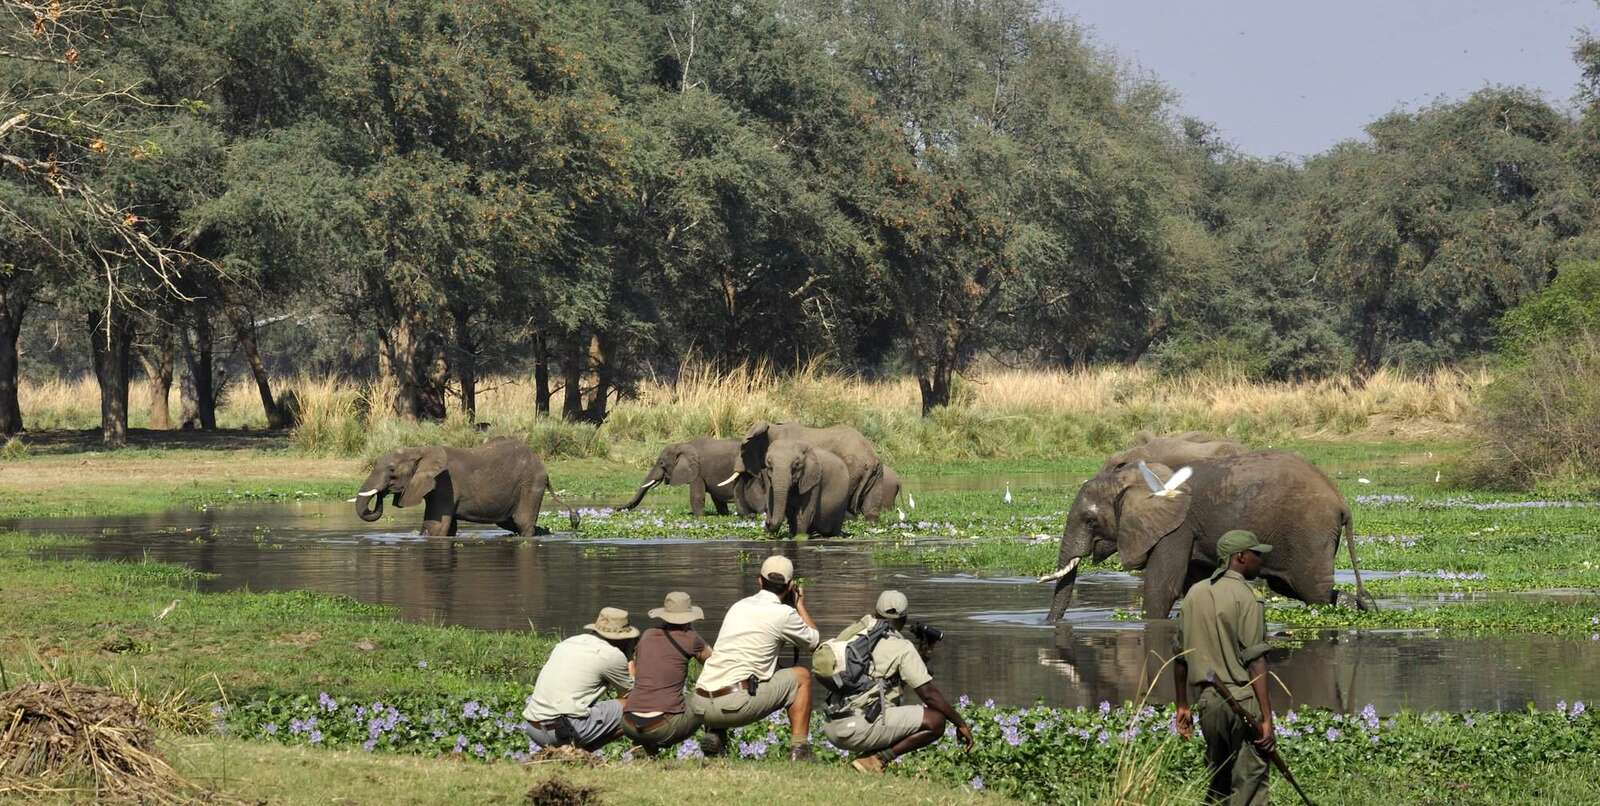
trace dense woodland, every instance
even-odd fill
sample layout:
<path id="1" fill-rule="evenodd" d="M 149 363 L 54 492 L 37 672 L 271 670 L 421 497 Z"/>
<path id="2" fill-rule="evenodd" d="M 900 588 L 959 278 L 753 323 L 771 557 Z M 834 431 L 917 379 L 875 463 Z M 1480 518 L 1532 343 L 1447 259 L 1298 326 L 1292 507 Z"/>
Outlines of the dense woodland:
<path id="1" fill-rule="evenodd" d="M 211 427 L 222 383 L 255 384 L 270 422 L 283 423 L 272 379 L 293 371 L 382 379 L 397 413 L 426 420 L 471 411 L 483 376 L 532 374 L 541 411 L 595 422 L 643 376 L 669 374 L 686 361 L 790 367 L 817 361 L 862 375 L 913 373 L 926 411 L 949 402 L 959 373 L 978 359 L 1049 368 L 1143 360 L 1173 373 L 1225 364 L 1259 379 L 1292 379 L 1466 361 L 1496 348 L 1502 314 L 1550 283 L 1569 260 L 1595 256 L 1600 222 L 1600 46 L 1575 34 L 1574 103 L 1500 86 L 1373 120 L 1364 138 L 1296 162 L 1240 155 L 1206 122 L 1180 117 L 1172 92 L 1038 1 L 1006 0 L 209 0 L 4 2 L 0 54 L 0 434 L 22 430 L 18 377 L 92 370 L 101 384 L 104 440 L 124 441 L 130 376 L 182 387 L 186 412 L 151 418 Z"/>

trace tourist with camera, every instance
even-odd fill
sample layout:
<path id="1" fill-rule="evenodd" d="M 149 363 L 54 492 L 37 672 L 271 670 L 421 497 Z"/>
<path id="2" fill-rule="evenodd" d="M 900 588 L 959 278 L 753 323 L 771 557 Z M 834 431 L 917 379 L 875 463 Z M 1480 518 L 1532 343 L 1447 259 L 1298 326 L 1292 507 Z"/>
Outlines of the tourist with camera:
<path id="1" fill-rule="evenodd" d="M 853 768 L 865 772 L 882 772 L 895 758 L 933 744 L 944 734 L 947 722 L 954 724 L 966 751 L 974 747 L 970 728 L 933 682 L 925 662 L 943 632 L 925 624 L 907 625 L 908 600 L 903 593 L 889 589 L 878 596 L 874 613 L 863 617 L 815 651 L 812 670 L 828 693 L 824 708 L 828 719 L 823 729 L 830 742 L 841 749 L 859 754 L 852 762 Z M 899 705 L 905 686 L 914 690 L 924 705 Z"/>
<path id="2" fill-rule="evenodd" d="M 785 707 L 792 727 L 791 759 L 810 760 L 809 729 L 811 702 L 811 674 L 804 667 L 777 669 L 777 655 L 785 642 L 812 651 L 820 644 L 820 636 L 804 602 L 804 593 L 794 581 L 793 561 L 778 554 L 766 558 L 757 575 L 758 592 L 735 603 L 725 616 L 710 658 L 706 660 L 690 701 L 690 709 L 707 729 L 702 748 L 708 756 L 726 752 L 726 730 L 758 721 Z"/>

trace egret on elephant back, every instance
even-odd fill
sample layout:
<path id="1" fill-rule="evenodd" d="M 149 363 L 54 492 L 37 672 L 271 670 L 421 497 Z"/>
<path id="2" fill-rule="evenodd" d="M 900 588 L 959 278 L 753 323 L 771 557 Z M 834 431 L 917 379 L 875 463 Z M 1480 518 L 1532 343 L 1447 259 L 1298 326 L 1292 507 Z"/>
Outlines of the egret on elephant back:
<path id="1" fill-rule="evenodd" d="M 1356 571 L 1355 605 L 1366 609 L 1371 603 L 1361 583 L 1353 539 L 1352 513 L 1342 494 L 1322 472 L 1301 457 L 1286 452 L 1255 452 L 1197 460 L 1188 465 L 1192 473 L 1184 479 L 1153 458 L 1106 466 L 1080 488 L 1065 523 L 1056 570 L 1039 581 L 1055 583 L 1047 621 L 1056 622 L 1070 603 L 1081 561 L 1090 557 L 1099 562 L 1116 553 L 1124 570 L 1142 570 L 1145 619 L 1165 618 L 1176 600 L 1217 563 L 1216 542 L 1229 529 L 1248 529 L 1275 547 L 1260 573 L 1274 592 L 1312 604 L 1341 604 L 1350 596 L 1334 588 L 1334 558 L 1342 539 Z"/>

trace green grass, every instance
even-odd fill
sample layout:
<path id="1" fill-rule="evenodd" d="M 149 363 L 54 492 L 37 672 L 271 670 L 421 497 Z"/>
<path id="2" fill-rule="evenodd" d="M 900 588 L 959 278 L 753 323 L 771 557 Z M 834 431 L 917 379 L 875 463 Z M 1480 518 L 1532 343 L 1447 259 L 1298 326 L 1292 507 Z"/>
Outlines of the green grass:
<path id="1" fill-rule="evenodd" d="M 167 743 L 169 756 L 181 773 L 212 790 L 251 802 L 263 801 L 275 804 L 356 804 L 527 803 L 530 789 L 554 777 L 579 787 L 593 787 L 602 803 L 678 805 L 688 803 L 745 804 L 763 806 L 776 802 L 810 802 L 828 797 L 846 803 L 942 804 L 1011 802 L 991 793 L 975 793 L 941 783 L 900 776 L 863 776 L 842 765 L 717 762 L 674 762 L 615 764 L 595 768 L 558 764 L 479 764 L 443 758 L 424 758 L 345 751 L 321 751 L 239 740 L 176 738 Z"/>
<path id="2" fill-rule="evenodd" d="M 31 551 L 60 543 L 57 539 L 0 532 L 0 646 L 11 674 L 53 674 L 106 681 L 136 671 L 142 681 L 160 691 L 220 685 L 232 696 L 247 696 L 251 691 L 336 689 L 359 693 L 482 691 L 523 692 L 530 687 L 553 640 L 526 632 L 493 632 L 401 622 L 392 609 L 338 597 L 301 592 L 197 592 L 198 572 L 166 564 L 34 559 Z M 164 619 L 156 618 L 172 601 L 178 604 Z"/>

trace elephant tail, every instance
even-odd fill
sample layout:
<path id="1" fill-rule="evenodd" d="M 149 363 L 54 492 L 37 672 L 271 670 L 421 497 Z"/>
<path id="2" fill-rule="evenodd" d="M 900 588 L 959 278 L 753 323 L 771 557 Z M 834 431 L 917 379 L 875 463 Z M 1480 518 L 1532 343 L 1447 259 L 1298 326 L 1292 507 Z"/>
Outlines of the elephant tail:
<path id="1" fill-rule="evenodd" d="M 546 482 L 546 490 L 556 502 L 560 506 L 568 509 L 570 524 L 575 532 L 580 526 L 580 518 L 577 509 L 573 506 L 562 500 L 549 479 L 547 477 Z M 642 492 L 640 496 L 642 499 Z"/>
<path id="2" fill-rule="evenodd" d="M 1345 508 L 1342 513 L 1342 524 L 1341 529 L 1352 564 L 1352 569 L 1356 584 L 1357 603 L 1372 603 L 1372 608 L 1376 609 L 1375 602 L 1366 591 L 1362 582 L 1356 553 L 1355 536 L 1353 528 L 1353 518 L 1349 509 Z"/>

